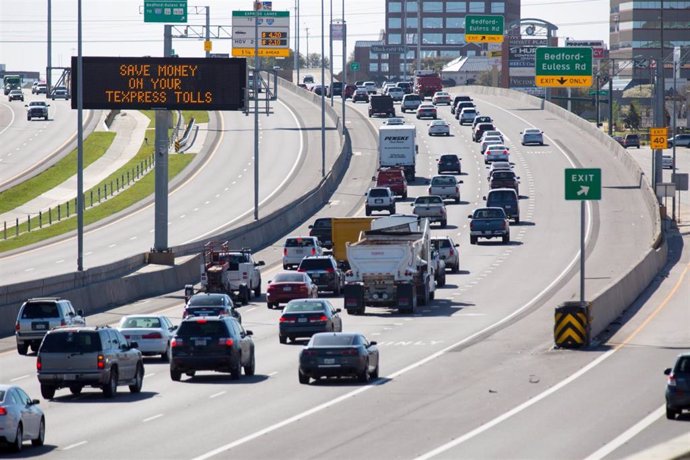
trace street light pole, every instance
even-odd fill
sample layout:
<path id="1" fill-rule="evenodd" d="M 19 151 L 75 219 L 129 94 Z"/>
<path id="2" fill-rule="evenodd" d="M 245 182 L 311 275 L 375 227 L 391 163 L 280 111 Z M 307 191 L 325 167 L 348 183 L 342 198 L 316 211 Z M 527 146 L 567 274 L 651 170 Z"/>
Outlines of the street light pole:
<path id="1" fill-rule="evenodd" d="M 52 0 L 47 0 L 47 57 L 46 80 L 46 98 L 51 94 L 51 84 L 52 80 L 51 76 L 52 60 Z"/>
<path id="2" fill-rule="evenodd" d="M 259 220 L 259 130 L 259 125 L 258 94 L 259 86 L 258 86 L 260 62 L 259 55 L 259 31 L 258 27 L 259 11 L 258 1 L 254 8 L 254 21 L 255 35 L 254 43 L 254 65 L 252 83 L 253 88 L 254 110 L 254 219 Z"/>
<path id="3" fill-rule="evenodd" d="M 422 30 L 422 21 L 421 14 L 422 4 L 422 0 L 418 0 L 417 3 L 417 61 L 416 70 L 418 74 L 421 69 L 421 58 L 422 60 L 421 52 Z"/>
<path id="4" fill-rule="evenodd" d="M 659 56 L 656 63 L 656 100 L 655 125 L 660 128 L 666 126 L 665 113 L 665 99 L 664 51 L 664 0 L 660 1 L 660 45 Z M 656 192 L 656 184 L 663 182 L 662 157 L 663 151 L 660 149 L 654 149 L 652 159 L 652 170 L 653 188 Z"/>
<path id="5" fill-rule="evenodd" d="M 78 0 L 78 22 L 77 79 L 78 83 L 77 88 L 77 140 L 78 144 L 77 149 L 77 219 L 78 235 L 77 242 L 78 246 L 77 263 L 77 271 L 83 271 L 83 243 L 84 209 L 84 200 L 83 159 L 83 90 L 84 86 L 83 75 L 82 46 L 82 1 Z"/>
<path id="6" fill-rule="evenodd" d="M 341 93 L 342 97 L 342 128 L 343 134 L 345 130 L 346 108 L 346 98 L 347 76 L 347 24 L 345 20 L 345 0 L 342 0 L 342 6 L 341 4 L 342 14 L 342 28 L 343 32 L 342 41 L 342 68 L 343 66 L 342 75 L 342 79 L 343 85 Z"/>
<path id="7" fill-rule="evenodd" d="M 321 0 L 321 138 L 322 160 L 321 176 L 325 178 L 325 155 L 326 151 L 325 140 L 325 90 L 324 86 L 325 82 L 325 67 L 324 63 L 325 47 L 325 31 L 324 18 L 325 14 L 324 7 L 324 0 Z"/>
<path id="8" fill-rule="evenodd" d="M 334 103 L 333 86 L 333 39 L 332 35 L 333 17 L 333 2 L 334 1 L 330 0 L 330 8 L 329 12 L 330 16 L 329 27 L 329 59 L 330 81 L 329 91 L 330 97 L 330 102 L 332 108 Z"/>

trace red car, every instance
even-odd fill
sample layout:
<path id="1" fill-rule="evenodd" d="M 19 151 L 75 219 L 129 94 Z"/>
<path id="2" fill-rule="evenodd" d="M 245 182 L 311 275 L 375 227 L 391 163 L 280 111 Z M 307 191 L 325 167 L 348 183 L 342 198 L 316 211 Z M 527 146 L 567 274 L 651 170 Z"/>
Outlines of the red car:
<path id="1" fill-rule="evenodd" d="M 407 182 L 403 168 L 395 167 L 386 167 L 379 169 L 376 178 L 376 187 L 389 187 L 393 192 L 393 193 L 406 199 L 408 194 L 407 187 Z"/>
<path id="2" fill-rule="evenodd" d="M 357 86 L 350 84 L 349 84 L 345 86 L 345 97 L 346 99 L 350 98 L 354 95 L 355 91 L 357 88 Z"/>
<path id="3" fill-rule="evenodd" d="M 291 300 L 295 299 L 310 298 L 316 298 L 318 294 L 318 289 L 317 285 L 313 283 L 311 279 L 306 273 L 285 271 L 277 274 L 269 283 L 266 295 L 267 307 L 271 309 L 279 306 L 280 303 L 286 303 Z"/>

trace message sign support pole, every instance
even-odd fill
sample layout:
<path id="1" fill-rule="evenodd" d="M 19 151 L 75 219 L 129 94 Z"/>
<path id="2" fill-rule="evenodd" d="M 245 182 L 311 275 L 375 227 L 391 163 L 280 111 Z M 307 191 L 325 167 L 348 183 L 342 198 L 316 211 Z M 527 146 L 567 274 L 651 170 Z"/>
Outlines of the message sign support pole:
<path id="1" fill-rule="evenodd" d="M 585 215 L 586 217 L 585 208 L 585 201 L 581 199 L 580 204 L 580 301 L 583 305 L 585 301 Z"/>
<path id="2" fill-rule="evenodd" d="M 342 25 L 343 32 L 342 43 L 342 79 L 343 85 L 341 93 L 342 97 L 342 130 L 344 135 L 345 126 L 346 106 L 346 97 L 347 75 L 347 43 L 346 39 L 347 35 L 347 27 L 345 19 L 345 0 L 342 0 L 342 18 L 343 16 Z"/>
<path id="3" fill-rule="evenodd" d="M 417 0 L 417 38 L 416 42 L 417 48 L 417 57 L 416 68 L 417 74 L 421 70 L 422 66 L 421 46 L 422 38 L 422 23 L 421 25 L 422 20 L 421 16 L 422 4 L 422 0 Z"/>
<path id="4" fill-rule="evenodd" d="M 322 159 L 322 165 L 321 172 L 322 178 L 325 177 L 325 153 L 326 149 L 325 144 L 325 92 L 324 88 L 325 82 L 325 67 L 324 63 L 325 47 L 325 33 L 324 18 L 325 14 L 324 7 L 324 0 L 321 0 L 321 86 L 321 137 Z"/>
<path id="5" fill-rule="evenodd" d="M 332 34 L 333 28 L 333 2 L 334 1 L 330 0 L 330 6 L 329 13 L 330 17 L 329 21 L 329 61 L 330 83 L 329 89 L 330 97 L 330 104 L 332 108 L 334 104 L 333 83 L 334 80 L 333 75 L 333 38 Z"/>
<path id="6" fill-rule="evenodd" d="M 78 144 L 77 149 L 77 240 L 78 247 L 77 260 L 77 271 L 83 271 L 83 248 L 84 204 L 83 200 L 84 196 L 83 187 L 83 86 L 84 88 L 83 77 L 82 46 L 82 1 L 78 0 L 78 46 L 77 69 L 77 79 L 78 83 L 77 94 L 77 140 Z"/>
<path id="7" fill-rule="evenodd" d="M 165 252 L 168 248 L 168 147 L 169 143 L 168 134 L 168 111 L 164 109 L 155 109 L 155 140 L 154 144 L 155 154 L 155 219 L 154 252 L 159 253 Z M 169 57 L 172 53 L 172 26 L 167 24 L 164 27 L 164 56 Z"/>
<path id="8" fill-rule="evenodd" d="M 209 43 L 210 41 L 210 8 L 209 6 L 205 6 L 206 20 L 206 32 L 205 43 Z M 211 51 L 210 49 L 205 52 L 205 56 L 206 58 L 210 58 Z"/>
<path id="9" fill-rule="evenodd" d="M 47 57 L 46 80 L 46 98 L 48 98 L 51 93 L 51 86 L 52 78 L 51 80 L 52 58 L 51 60 L 52 54 L 52 0 L 48 0 L 47 5 Z"/>
<path id="10" fill-rule="evenodd" d="M 258 106 L 259 102 L 258 93 L 259 86 L 258 85 L 260 61 L 259 56 L 259 31 L 258 27 L 259 11 L 260 3 L 255 4 L 254 23 L 255 28 L 254 53 L 254 66 L 252 82 L 253 88 L 254 110 L 254 219 L 259 220 L 259 110 Z"/>

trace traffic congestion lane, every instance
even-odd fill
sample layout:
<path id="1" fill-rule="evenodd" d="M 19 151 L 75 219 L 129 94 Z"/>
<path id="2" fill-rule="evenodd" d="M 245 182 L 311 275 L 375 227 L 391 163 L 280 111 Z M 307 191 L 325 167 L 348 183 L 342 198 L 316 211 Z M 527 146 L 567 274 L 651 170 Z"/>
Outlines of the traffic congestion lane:
<path id="1" fill-rule="evenodd" d="M 76 111 L 72 111 L 68 101 L 57 101 L 47 100 L 41 95 L 25 94 L 25 101 L 0 102 L 0 143 L 3 147 L 0 157 L 0 187 L 7 186 L 14 180 L 27 174 L 39 164 L 43 163 L 64 149 L 72 142 L 76 142 Z M 34 100 L 43 100 L 49 104 L 49 120 L 27 120 L 25 105 Z M 89 111 L 85 111 L 85 117 L 86 123 L 94 115 Z"/>

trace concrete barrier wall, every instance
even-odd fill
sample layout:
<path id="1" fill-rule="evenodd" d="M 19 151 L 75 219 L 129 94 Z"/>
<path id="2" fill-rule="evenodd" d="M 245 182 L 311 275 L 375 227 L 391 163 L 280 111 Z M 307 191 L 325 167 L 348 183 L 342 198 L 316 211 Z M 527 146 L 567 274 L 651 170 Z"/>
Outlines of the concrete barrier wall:
<path id="1" fill-rule="evenodd" d="M 629 174 L 634 182 L 639 182 L 642 194 L 648 214 L 652 238 L 642 255 L 625 273 L 606 288 L 592 297 L 590 310 L 591 336 L 595 337 L 605 331 L 609 324 L 621 315 L 647 287 L 667 262 L 667 246 L 663 238 L 658 201 L 636 160 L 620 144 L 586 120 L 554 104 L 524 93 L 502 88 L 469 86 L 464 91 L 471 94 L 495 95 L 516 99 L 531 106 L 541 108 L 553 114 L 593 136 L 610 151 L 612 155 Z"/>
<path id="2" fill-rule="evenodd" d="M 187 283 L 195 283 L 199 281 L 200 254 L 206 241 L 214 239 L 230 242 L 232 247 L 248 247 L 257 251 L 271 244 L 290 230 L 297 227 L 327 203 L 347 171 L 351 157 L 351 146 L 348 132 L 343 133 L 340 119 L 335 111 L 328 104 L 327 112 L 339 128 L 341 136 L 341 148 L 331 170 L 320 183 L 291 203 L 258 220 L 214 237 L 172 248 L 177 258 L 175 266 L 149 271 L 139 271 L 145 264 L 145 254 L 139 254 L 104 266 L 92 268 L 82 273 L 77 272 L 12 285 L 0 286 L 0 336 L 12 335 L 18 310 L 25 299 L 40 296 L 59 296 L 70 299 L 75 308 L 84 310 L 86 314 L 91 314 L 141 299 L 180 289 Z M 280 80 L 283 88 L 320 105 L 320 97 Z"/>

